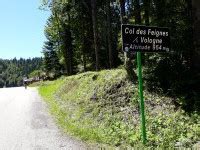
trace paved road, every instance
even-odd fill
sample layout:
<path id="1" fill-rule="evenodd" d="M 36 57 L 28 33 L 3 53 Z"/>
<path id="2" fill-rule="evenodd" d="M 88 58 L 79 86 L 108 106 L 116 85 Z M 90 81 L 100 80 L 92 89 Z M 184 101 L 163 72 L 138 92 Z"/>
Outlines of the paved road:
<path id="1" fill-rule="evenodd" d="M 38 96 L 37 89 L 33 88 L 29 88 L 26 90 L 22 87 L 18 88 L 14 88 L 0 89 L 0 150 L 82 150 L 87 149 L 84 143 L 82 143 L 64 135 L 62 133 L 56 126 L 49 114 L 46 107 L 45 103 L 41 101 L 40 97 Z"/>

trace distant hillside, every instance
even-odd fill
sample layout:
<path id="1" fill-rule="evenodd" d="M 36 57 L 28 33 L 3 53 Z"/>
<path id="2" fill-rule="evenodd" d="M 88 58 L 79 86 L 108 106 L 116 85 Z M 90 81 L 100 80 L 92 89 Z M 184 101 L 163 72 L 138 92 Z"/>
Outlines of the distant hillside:
<path id="1" fill-rule="evenodd" d="M 23 84 L 22 80 L 24 76 L 28 76 L 29 74 L 35 70 L 39 70 L 41 68 L 42 64 L 42 58 L 23 59 L 22 58 L 18 59 L 14 58 L 15 59 L 8 60 L 0 59 L 0 88 L 5 87 L 3 86 L 9 87 L 13 87 L 22 86 Z"/>

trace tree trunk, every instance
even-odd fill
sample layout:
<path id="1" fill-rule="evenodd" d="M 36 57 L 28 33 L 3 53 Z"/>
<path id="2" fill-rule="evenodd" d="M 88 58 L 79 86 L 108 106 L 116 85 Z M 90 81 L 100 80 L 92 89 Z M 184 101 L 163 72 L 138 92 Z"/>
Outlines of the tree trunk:
<path id="1" fill-rule="evenodd" d="M 121 22 L 122 24 L 126 22 L 124 21 L 125 13 L 125 0 L 120 0 L 120 8 L 121 12 L 120 10 L 120 16 Z"/>
<path id="2" fill-rule="evenodd" d="M 149 17 L 150 13 L 150 0 L 144 0 L 144 15 L 145 25 L 148 26 L 150 25 L 150 21 Z M 145 53 L 141 56 L 144 56 L 144 60 L 148 60 L 149 58 L 149 54 L 145 54 Z M 144 65 L 147 65 L 145 64 L 149 62 L 145 61 L 144 61 Z"/>
<path id="3" fill-rule="evenodd" d="M 81 50 L 82 54 L 82 59 L 84 71 L 85 73 L 87 70 L 87 68 L 86 65 L 87 67 L 86 63 L 87 65 L 86 52 L 86 45 L 85 47 L 86 43 L 86 39 L 84 37 L 84 31 L 83 30 L 84 28 L 82 28 L 83 33 L 82 33 L 81 37 L 82 41 L 82 52 Z M 83 27 L 83 23 L 82 26 Z"/>
<path id="4" fill-rule="evenodd" d="M 84 72 L 88 71 L 87 70 L 87 65 L 86 67 L 87 62 L 86 55 L 87 54 L 83 53 L 83 62 Z M 83 49 L 83 51 L 84 51 L 84 50 Z"/>
<path id="5" fill-rule="evenodd" d="M 80 34 L 82 46 L 81 48 L 82 56 L 81 55 L 82 59 L 82 60 L 84 72 L 88 71 L 87 70 L 86 65 L 87 67 L 86 63 L 87 65 L 86 54 L 86 48 L 85 44 L 86 46 L 86 40 L 88 39 L 84 38 L 85 34 L 86 24 L 85 26 L 86 22 L 85 24 L 85 19 L 83 19 L 84 17 L 84 13 L 82 13 L 83 11 L 82 5 L 79 5 L 79 9 L 80 11 L 78 15 L 78 17 L 80 21 L 80 27 L 81 31 Z"/>
<path id="6" fill-rule="evenodd" d="M 145 21 L 145 25 L 149 26 L 150 22 L 149 21 L 149 16 L 150 4 L 150 0 L 144 0 L 144 13 L 145 11 L 144 17 Z"/>
<path id="7" fill-rule="evenodd" d="M 69 75 L 72 75 L 73 73 L 73 57 L 72 44 L 72 37 L 70 29 L 69 32 L 69 40 L 70 42 L 68 46 L 69 46 L 68 49 L 68 58 L 69 60 L 68 59 L 69 69 Z"/>
<path id="8" fill-rule="evenodd" d="M 97 26 L 97 13 L 96 0 L 91 0 L 92 14 L 93 27 L 94 41 L 95 54 L 96 58 L 96 70 L 97 72 L 100 68 L 99 55 L 99 50 L 98 41 L 97 43 L 98 38 L 97 29 L 98 31 Z"/>
<path id="9" fill-rule="evenodd" d="M 62 37 L 64 44 L 63 51 L 62 49 L 63 53 L 65 66 L 66 72 L 67 70 L 67 75 L 72 75 L 73 73 L 73 57 L 72 42 L 72 36 L 70 28 L 70 26 L 66 25 L 63 23 L 64 35 L 63 33 Z"/>
<path id="10" fill-rule="evenodd" d="M 165 11 L 164 13 L 165 9 L 165 0 L 155 0 L 156 12 L 156 22 L 158 26 L 164 26 L 165 24 L 165 18 L 164 20 L 165 16 Z"/>
<path id="11" fill-rule="evenodd" d="M 110 0 L 108 0 L 106 1 L 106 5 L 107 19 L 107 38 L 108 42 L 109 56 L 109 64 L 110 68 L 113 68 L 114 66 L 113 56 L 114 54 L 113 55 L 112 44 L 112 34 L 111 25 L 110 10 Z"/>
<path id="12" fill-rule="evenodd" d="M 199 70 L 200 68 L 200 1 L 198 0 L 192 0 L 193 14 L 193 30 L 194 46 L 195 48 L 192 55 L 192 65 L 195 70 Z"/>
<path id="13" fill-rule="evenodd" d="M 135 23 L 137 24 L 141 24 L 141 13 L 140 0 L 135 0 L 135 6 L 134 4 L 135 12 L 134 10 L 135 14 Z"/>
<path id="14" fill-rule="evenodd" d="M 129 52 L 124 52 L 125 64 L 124 63 L 125 67 L 125 68 L 127 72 L 127 74 L 129 78 L 132 82 L 134 82 L 136 78 L 136 75 L 133 69 L 134 69 L 133 62 L 132 62 L 134 54 L 133 54 Z M 123 24 L 127 23 L 127 20 L 125 16 L 125 0 L 120 0 L 120 7 L 121 11 L 120 12 L 121 24 Z"/>

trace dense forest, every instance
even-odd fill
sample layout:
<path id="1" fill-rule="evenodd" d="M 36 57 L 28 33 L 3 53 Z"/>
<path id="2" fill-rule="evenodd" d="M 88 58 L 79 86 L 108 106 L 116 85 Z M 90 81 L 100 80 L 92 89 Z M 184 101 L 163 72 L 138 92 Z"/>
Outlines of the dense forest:
<path id="1" fill-rule="evenodd" d="M 121 24 L 134 24 L 151 26 L 168 27 L 170 31 L 171 45 L 170 53 L 143 53 L 143 57 L 145 88 L 152 92 L 161 92 L 170 96 L 174 97 L 175 103 L 180 104 L 187 110 L 192 110 L 200 105 L 199 95 L 200 75 L 199 71 L 200 61 L 198 35 L 199 16 L 197 16 L 199 10 L 197 1 L 181 0 L 103 0 L 99 1 L 95 0 L 44 0 L 40 8 L 44 10 L 50 10 L 51 14 L 46 24 L 45 33 L 47 40 L 44 45 L 43 54 L 44 52 L 44 66 L 47 73 L 52 73 L 56 76 L 62 74 L 69 75 L 92 70 L 110 69 L 119 67 L 124 65 L 130 77 L 133 82 L 137 81 L 135 70 L 136 68 L 136 57 L 135 53 L 126 53 L 122 52 L 121 28 Z"/>
<path id="2" fill-rule="evenodd" d="M 23 59 L 21 57 L 19 60 L 15 58 L 11 60 L 8 60 L 0 59 L 0 88 L 5 87 L 13 87 L 22 86 L 23 84 L 23 79 L 24 77 L 28 77 L 33 71 L 38 70 L 41 68 L 42 64 L 42 58 Z"/>

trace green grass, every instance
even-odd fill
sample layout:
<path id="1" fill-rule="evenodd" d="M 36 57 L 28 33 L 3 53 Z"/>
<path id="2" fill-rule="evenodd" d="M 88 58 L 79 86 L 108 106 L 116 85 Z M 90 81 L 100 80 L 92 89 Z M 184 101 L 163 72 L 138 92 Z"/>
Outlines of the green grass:
<path id="1" fill-rule="evenodd" d="M 140 132 L 140 121 L 138 105 L 138 96 L 137 87 L 133 85 L 127 80 L 127 76 L 125 71 L 121 69 L 114 70 L 106 70 L 98 72 L 90 72 L 68 77 L 63 77 L 55 81 L 50 81 L 42 83 L 39 88 L 40 93 L 49 106 L 50 111 L 59 125 L 63 128 L 63 130 L 69 134 L 88 142 L 105 144 L 113 146 L 134 147 L 142 147 Z M 175 112 L 170 98 L 145 92 L 144 94 L 146 107 L 147 133 L 148 142 L 145 148 L 193 147 L 200 139 L 200 116 L 195 113 L 189 116 L 179 109 Z"/>

